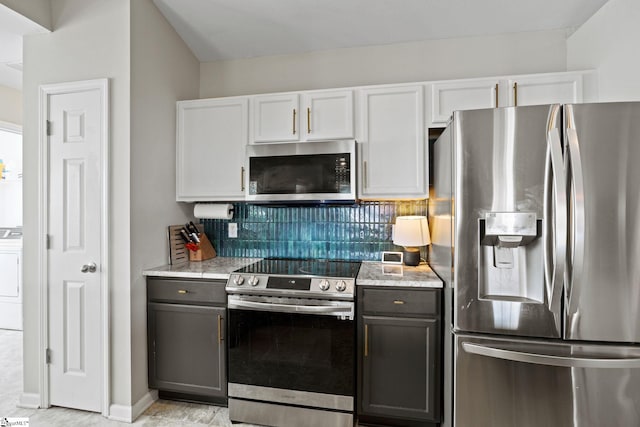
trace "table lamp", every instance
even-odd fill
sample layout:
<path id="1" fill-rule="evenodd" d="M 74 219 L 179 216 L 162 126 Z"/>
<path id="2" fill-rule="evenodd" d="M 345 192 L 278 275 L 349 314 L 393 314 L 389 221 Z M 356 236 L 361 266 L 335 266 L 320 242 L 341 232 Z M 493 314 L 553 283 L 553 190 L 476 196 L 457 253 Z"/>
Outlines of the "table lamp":
<path id="1" fill-rule="evenodd" d="M 404 247 L 404 255 L 403 253 L 404 264 L 410 266 L 417 266 L 420 262 L 420 247 L 425 246 L 430 244 L 430 238 L 427 218 L 424 216 L 397 216 L 393 232 L 393 244 Z"/>

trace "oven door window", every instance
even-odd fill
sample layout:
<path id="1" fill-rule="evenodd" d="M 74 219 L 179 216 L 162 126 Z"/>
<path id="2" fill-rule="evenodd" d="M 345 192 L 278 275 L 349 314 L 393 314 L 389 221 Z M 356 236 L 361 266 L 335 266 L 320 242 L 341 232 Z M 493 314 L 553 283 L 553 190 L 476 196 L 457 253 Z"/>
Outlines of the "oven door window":
<path id="1" fill-rule="evenodd" d="M 229 344 L 229 382 L 234 383 L 339 395 L 354 395 L 354 339 L 355 329 L 354 322 L 349 320 L 341 320 L 335 317 L 304 314 L 292 314 L 232 309 L 230 313 Z"/>

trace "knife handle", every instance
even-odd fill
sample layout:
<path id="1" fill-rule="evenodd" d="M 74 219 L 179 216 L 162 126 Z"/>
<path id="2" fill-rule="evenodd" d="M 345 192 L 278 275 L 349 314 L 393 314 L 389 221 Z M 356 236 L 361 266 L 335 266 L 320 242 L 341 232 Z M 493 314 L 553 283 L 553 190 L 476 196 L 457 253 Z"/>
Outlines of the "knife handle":
<path id="1" fill-rule="evenodd" d="M 188 233 L 187 232 L 183 227 L 180 231 L 180 234 L 185 243 L 189 243 L 191 242 L 191 238 L 190 238 Z"/>

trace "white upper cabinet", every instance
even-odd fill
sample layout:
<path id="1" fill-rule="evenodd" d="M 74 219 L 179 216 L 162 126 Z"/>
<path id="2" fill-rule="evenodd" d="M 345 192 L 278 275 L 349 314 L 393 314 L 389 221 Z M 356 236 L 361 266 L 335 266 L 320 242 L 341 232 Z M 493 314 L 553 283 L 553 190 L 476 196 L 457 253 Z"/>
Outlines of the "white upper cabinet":
<path id="1" fill-rule="evenodd" d="M 320 140 L 350 139 L 354 138 L 354 121 L 353 90 L 334 90 L 332 91 L 322 91 L 306 92 L 302 94 L 303 104 L 303 111 L 301 135 L 303 140 L 309 141 Z"/>
<path id="2" fill-rule="evenodd" d="M 454 110 L 467 110 L 489 108 L 493 108 L 498 106 L 499 87 L 499 79 L 495 78 L 489 79 L 473 79 L 439 82 L 435 83 L 431 85 L 431 124 L 447 124 Z"/>
<path id="3" fill-rule="evenodd" d="M 410 197 L 427 197 L 427 153 L 425 146 L 424 85 L 398 85 L 364 88 L 360 92 L 360 106 L 361 128 L 358 138 L 360 159 L 359 176 L 359 197 L 383 199 Z"/>
<path id="4" fill-rule="evenodd" d="M 430 101 L 429 127 L 444 126 L 449 120 L 453 111 L 514 106 L 536 105 L 558 103 L 578 103 L 583 102 L 583 78 L 586 72 L 565 72 L 556 73 L 476 79 L 471 79 L 435 82 L 430 85 L 431 92 Z"/>
<path id="5" fill-rule="evenodd" d="M 345 139 L 354 138 L 354 123 L 353 90 L 324 90 L 295 93 L 261 95 L 251 96 L 251 106 L 252 126 L 251 143 L 286 142 Z"/>
<path id="6" fill-rule="evenodd" d="M 583 76 L 579 73 L 556 73 L 552 74 L 537 76 L 533 75 L 516 77 L 508 79 L 506 83 L 509 97 L 509 105 L 514 106 L 537 105 L 557 103 L 581 103 L 583 98 Z"/>
<path id="7" fill-rule="evenodd" d="M 177 151 L 176 200 L 185 202 L 206 201 L 223 201 L 244 200 L 244 167 L 245 147 L 248 142 L 248 97 L 243 97 L 181 101 L 177 102 Z"/>
<path id="8" fill-rule="evenodd" d="M 244 200 L 245 171 L 244 166 L 246 144 L 358 139 L 358 197 L 365 199 L 428 198 L 428 147 L 426 129 L 446 126 L 453 111 L 539 104 L 597 102 L 597 75 L 589 71 L 567 72 L 386 85 L 267 94 L 178 102 L 177 167 L 176 200 L 181 201 L 229 201 Z"/>
<path id="9" fill-rule="evenodd" d="M 252 130 L 252 142 L 275 142 L 296 141 L 300 141 L 300 120 L 299 97 L 298 93 L 288 93 L 286 94 L 279 94 L 261 95 L 253 96 L 251 100 Z"/>

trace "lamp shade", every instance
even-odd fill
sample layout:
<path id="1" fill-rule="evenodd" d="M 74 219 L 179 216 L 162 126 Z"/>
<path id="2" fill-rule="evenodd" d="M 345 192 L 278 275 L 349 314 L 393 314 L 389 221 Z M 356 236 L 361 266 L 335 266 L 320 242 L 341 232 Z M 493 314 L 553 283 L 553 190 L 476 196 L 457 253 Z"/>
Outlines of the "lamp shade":
<path id="1" fill-rule="evenodd" d="M 399 246 L 410 247 L 416 247 L 428 245 L 430 244 L 430 238 L 427 218 L 424 216 L 400 216 L 396 218 L 396 220 L 393 235 L 393 243 Z"/>
<path id="2" fill-rule="evenodd" d="M 452 218 L 450 214 L 440 214 L 432 217 L 432 239 L 433 245 L 437 246 L 441 246 L 448 247 L 452 246 Z"/>

